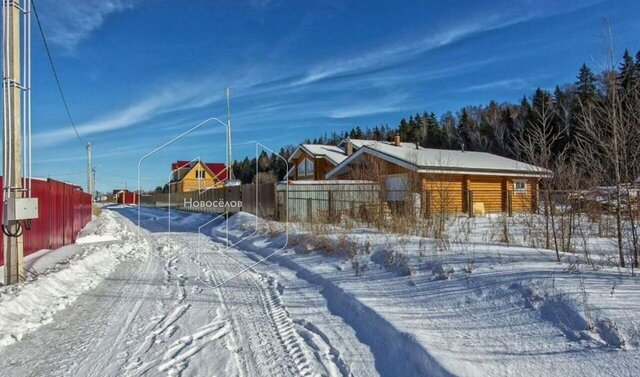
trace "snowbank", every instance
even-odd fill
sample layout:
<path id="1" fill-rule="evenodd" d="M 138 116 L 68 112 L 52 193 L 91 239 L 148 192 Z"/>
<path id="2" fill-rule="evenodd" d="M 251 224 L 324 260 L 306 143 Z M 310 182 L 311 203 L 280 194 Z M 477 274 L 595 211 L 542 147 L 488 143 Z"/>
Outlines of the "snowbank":
<path id="1" fill-rule="evenodd" d="M 26 282 L 19 284 L 0 288 L 0 347 L 21 340 L 23 336 L 37 328 L 52 321 L 55 313 L 63 309 L 83 293 L 97 286 L 123 259 L 137 256 L 144 245 L 135 243 L 135 235 L 132 231 L 116 221 L 113 213 L 105 210 L 98 218 L 87 226 L 80 236 L 80 244 L 70 245 L 54 252 L 48 250 L 37 253 L 26 263 L 27 267 L 38 272 L 30 275 Z"/>
<path id="2" fill-rule="evenodd" d="M 564 254 L 565 263 L 556 264 L 554 252 L 519 246 L 509 246 L 488 239 L 486 224 L 481 221 L 464 224 L 471 232 L 454 236 L 444 250 L 433 239 L 382 234 L 362 229 L 331 231 L 320 235 L 316 228 L 306 232 L 296 223 L 288 228 L 296 230 L 287 237 L 273 230 L 283 230 L 283 225 L 259 220 L 259 233 L 241 241 L 256 230 L 256 217 L 241 212 L 213 229 L 212 234 L 220 240 L 225 240 L 227 225 L 234 248 L 248 252 L 256 261 L 284 247 L 288 239 L 289 245 L 269 259 L 296 272 L 298 276 L 320 286 L 332 313 L 339 316 L 356 330 L 359 339 L 370 347 L 376 358 L 376 368 L 384 375 L 449 375 L 479 376 L 526 375 L 535 369 L 536 375 L 601 376 L 605 370 L 612 375 L 625 375 L 640 368 L 637 361 L 640 357 L 640 279 L 604 266 L 591 267 L 577 254 Z"/>

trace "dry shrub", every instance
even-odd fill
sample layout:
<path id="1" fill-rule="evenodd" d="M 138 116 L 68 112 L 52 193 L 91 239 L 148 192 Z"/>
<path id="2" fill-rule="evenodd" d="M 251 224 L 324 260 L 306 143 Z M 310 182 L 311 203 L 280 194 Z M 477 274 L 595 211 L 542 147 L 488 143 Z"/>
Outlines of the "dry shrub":
<path id="1" fill-rule="evenodd" d="M 384 249 L 383 253 L 384 261 L 385 266 L 397 271 L 404 276 L 410 276 L 414 274 L 414 271 L 410 264 L 410 259 L 406 252 L 400 251 L 394 248 Z"/>
<path id="2" fill-rule="evenodd" d="M 505 244 L 508 246 L 511 244 L 512 240 L 510 233 L 510 225 L 507 216 L 503 215 L 498 217 L 497 222 L 491 222 L 491 228 L 489 240 L 491 242 L 496 242 Z"/>
<path id="3" fill-rule="evenodd" d="M 410 257 L 406 250 L 409 240 L 401 237 L 396 239 L 392 246 L 389 238 L 385 243 L 384 247 L 382 249 L 383 264 L 390 269 L 396 271 L 404 276 L 409 276 L 414 274 L 414 270 L 410 262 Z"/>

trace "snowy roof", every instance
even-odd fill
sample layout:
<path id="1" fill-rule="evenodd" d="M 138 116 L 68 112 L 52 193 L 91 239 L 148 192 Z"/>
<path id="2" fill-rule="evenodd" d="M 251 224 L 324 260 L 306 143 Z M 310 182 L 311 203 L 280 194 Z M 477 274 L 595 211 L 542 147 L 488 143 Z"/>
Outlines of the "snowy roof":
<path id="1" fill-rule="evenodd" d="M 335 165 L 337 165 L 344 161 L 347 157 L 344 149 L 344 145 L 348 139 L 346 139 L 337 144 L 339 146 L 318 144 L 301 144 L 299 148 L 293 153 L 290 159 L 297 157 L 302 149 L 309 154 L 318 157 L 324 157 L 331 161 Z M 394 142 L 356 139 L 350 139 L 355 150 L 359 149 L 363 146 L 368 145 L 376 145 L 380 144 L 385 145 L 393 145 Z M 416 149 L 415 143 L 403 142 L 399 145 L 405 148 Z M 421 146 L 420 149 L 424 149 Z"/>
<path id="2" fill-rule="evenodd" d="M 416 149 L 415 145 L 411 148 L 394 146 L 390 143 L 375 142 L 370 144 L 366 144 L 351 156 L 327 174 L 327 180 L 335 175 L 349 171 L 348 164 L 363 153 L 367 153 L 414 171 L 434 173 L 495 174 L 517 176 L 550 176 L 553 172 L 539 167 L 489 153 L 422 148 Z"/>
<path id="3" fill-rule="evenodd" d="M 361 139 L 349 139 L 353 145 L 354 149 L 358 149 L 366 145 L 375 145 L 379 144 L 390 145 L 394 145 L 394 142 L 386 141 L 365 140 Z M 416 145 L 412 142 L 401 142 L 399 146 L 406 148 L 416 149 Z M 341 142 L 337 145 L 341 146 L 347 142 L 347 138 Z M 419 147 L 421 150 L 425 148 Z"/>
<path id="4" fill-rule="evenodd" d="M 298 156 L 301 150 L 303 150 L 309 154 L 318 157 L 324 157 L 335 165 L 339 164 L 347 158 L 346 154 L 344 152 L 340 147 L 331 145 L 313 144 L 301 144 L 301 146 L 294 152 L 290 158 L 291 159 Z"/>

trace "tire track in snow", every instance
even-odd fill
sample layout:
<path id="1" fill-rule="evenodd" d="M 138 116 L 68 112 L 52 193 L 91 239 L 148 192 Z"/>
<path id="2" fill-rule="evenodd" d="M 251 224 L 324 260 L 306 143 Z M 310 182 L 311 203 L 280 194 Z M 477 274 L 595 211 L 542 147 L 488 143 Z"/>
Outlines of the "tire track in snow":
<path id="1" fill-rule="evenodd" d="M 281 300 L 275 279 L 263 275 L 252 270 L 238 276 L 227 284 L 218 288 L 222 299 L 240 302 L 255 302 L 259 305 L 250 305 L 244 309 L 248 312 L 235 314 L 240 329 L 248 328 L 252 330 L 239 334 L 250 341 L 245 346 L 251 348 L 256 341 L 260 347 L 259 352 L 263 353 L 267 350 L 269 360 L 277 361 L 277 365 L 263 366 L 258 360 L 254 373 L 271 369 L 274 374 L 281 375 L 309 376 L 316 375 L 348 375 L 348 368 L 337 366 L 335 358 L 323 357 L 325 348 L 330 348 L 322 339 L 318 340 L 325 345 L 316 347 L 308 343 L 312 337 L 306 338 L 299 333 L 299 327 L 290 317 Z M 206 244 L 216 254 L 222 258 L 213 258 L 205 254 L 203 266 L 204 275 L 214 284 L 225 280 L 247 266 L 243 263 L 221 251 L 218 246 L 207 240 Z M 216 264 L 214 269 L 211 259 L 215 259 Z M 246 361 L 246 365 L 251 366 L 252 361 Z M 277 372 L 273 371 L 273 367 L 278 368 Z M 305 336 L 310 333 L 305 330 Z"/>
<path id="2" fill-rule="evenodd" d="M 376 372 L 384 376 L 394 376 L 398 375 L 409 376 L 435 376 L 448 377 L 453 375 L 446 369 L 424 348 L 408 333 L 400 331 L 382 315 L 370 307 L 358 300 L 351 294 L 338 285 L 327 279 L 323 275 L 304 266 L 281 254 L 273 256 L 269 261 L 295 272 L 297 277 L 322 288 L 320 292 L 326 300 L 329 311 L 334 315 L 339 317 L 354 330 L 359 341 L 368 346 L 374 356 Z M 253 254 L 252 259 L 261 260 L 265 255 L 269 255 L 273 250 L 265 246 L 265 240 L 259 240 L 252 243 L 244 243 L 243 248 L 238 250 L 246 254 Z M 237 234 L 230 237 L 232 242 L 237 242 L 243 235 Z M 220 239 L 218 234 L 214 232 L 214 238 Z"/>

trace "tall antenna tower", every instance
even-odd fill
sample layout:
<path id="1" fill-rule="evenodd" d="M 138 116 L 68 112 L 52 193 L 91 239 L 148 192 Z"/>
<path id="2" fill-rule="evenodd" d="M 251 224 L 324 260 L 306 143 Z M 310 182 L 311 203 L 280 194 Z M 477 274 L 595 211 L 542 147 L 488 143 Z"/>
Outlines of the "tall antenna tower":
<path id="1" fill-rule="evenodd" d="M 232 157 L 231 129 L 231 121 L 230 102 L 231 88 L 227 86 L 226 90 L 227 110 L 228 115 L 227 126 L 227 159 L 228 179 L 230 180 L 235 179 L 233 172 L 232 165 L 233 162 Z"/>
<path id="2" fill-rule="evenodd" d="M 93 176 L 92 155 L 92 144 L 89 140 L 86 145 L 87 155 L 87 191 L 91 196 L 93 202 L 94 197 L 94 193 L 95 191 L 93 186 L 94 184 Z"/>

